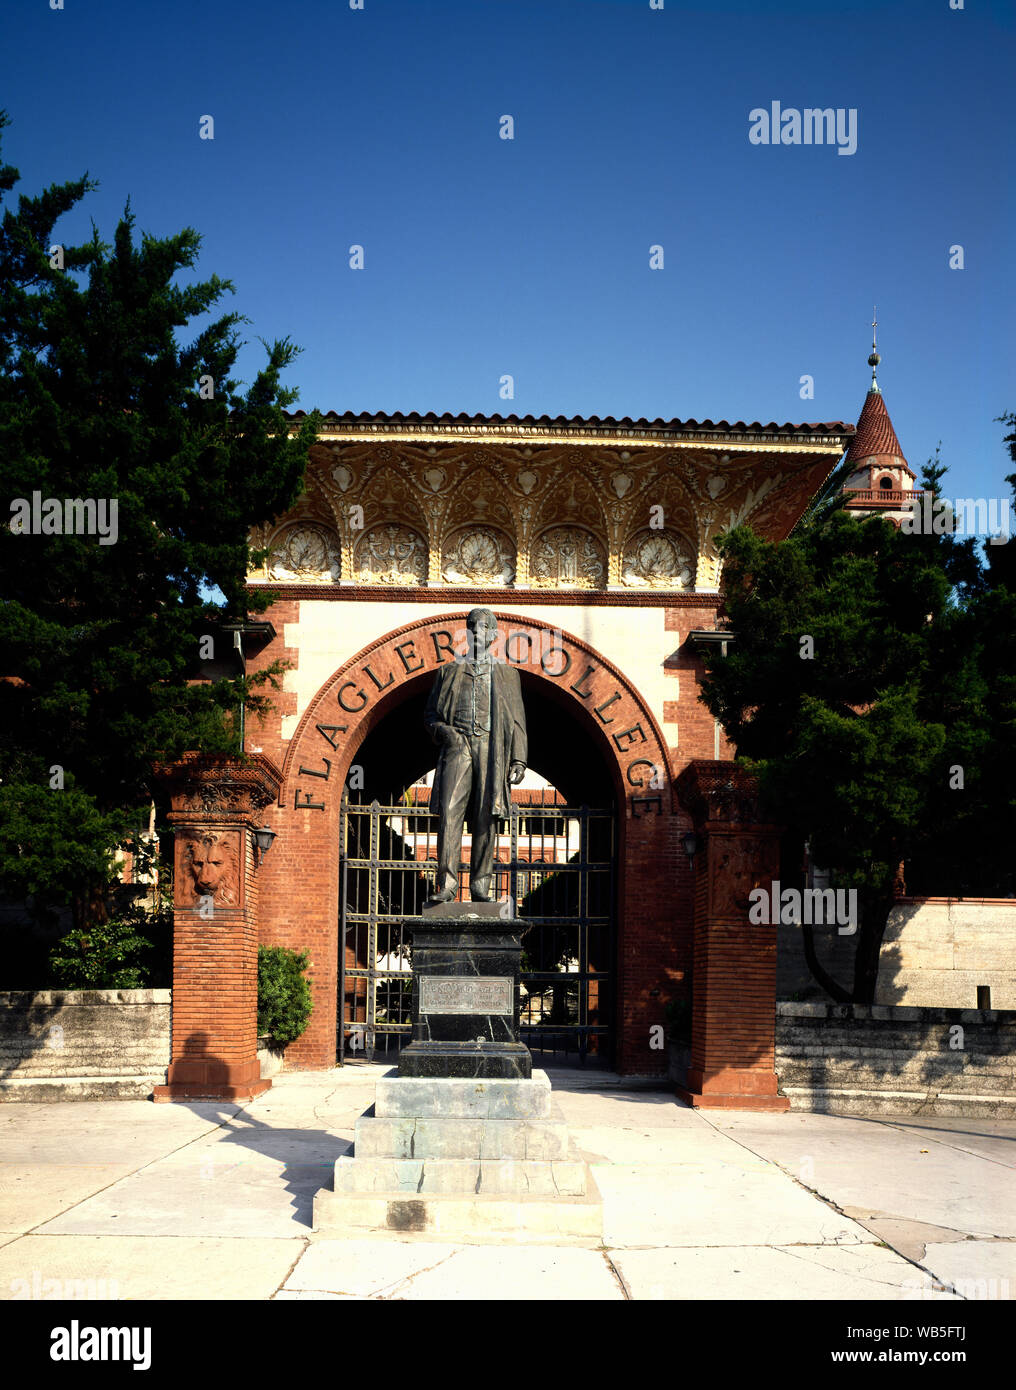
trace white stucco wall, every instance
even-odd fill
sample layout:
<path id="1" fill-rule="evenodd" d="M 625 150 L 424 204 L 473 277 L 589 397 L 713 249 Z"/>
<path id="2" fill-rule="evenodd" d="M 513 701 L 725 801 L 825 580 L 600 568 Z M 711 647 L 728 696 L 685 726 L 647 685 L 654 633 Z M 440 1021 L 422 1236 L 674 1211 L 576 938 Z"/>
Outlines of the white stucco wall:
<path id="1" fill-rule="evenodd" d="M 475 606 L 448 595 L 441 602 L 398 605 L 383 601 L 346 603 L 301 599 L 299 622 L 284 624 L 284 643 L 299 650 L 299 668 L 286 673 L 284 688 L 297 695 L 297 711 L 282 718 L 282 738 L 289 740 L 315 694 L 334 672 L 365 647 L 405 624 L 442 616 Z M 559 629 L 587 643 L 622 670 L 649 705 L 655 718 L 660 722 L 669 747 L 677 746 L 677 724 L 663 724 L 663 703 L 679 698 L 679 677 L 664 674 L 663 660 L 678 646 L 678 633 L 665 631 L 665 608 L 553 606 L 497 603 L 497 610 L 519 616 L 534 628 Z"/>

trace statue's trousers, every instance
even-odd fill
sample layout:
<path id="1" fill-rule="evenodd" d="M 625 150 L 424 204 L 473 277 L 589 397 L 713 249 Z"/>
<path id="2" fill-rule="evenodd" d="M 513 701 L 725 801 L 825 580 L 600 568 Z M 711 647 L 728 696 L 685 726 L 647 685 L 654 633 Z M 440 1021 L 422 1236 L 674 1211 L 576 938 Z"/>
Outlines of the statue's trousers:
<path id="1" fill-rule="evenodd" d="M 438 892 L 457 885 L 463 828 L 467 813 L 472 833 L 470 860 L 470 887 L 485 892 L 489 890 L 496 838 L 496 823 L 488 814 L 489 734 L 464 734 L 456 731 L 454 740 L 442 749 L 442 797 L 438 834 Z"/>

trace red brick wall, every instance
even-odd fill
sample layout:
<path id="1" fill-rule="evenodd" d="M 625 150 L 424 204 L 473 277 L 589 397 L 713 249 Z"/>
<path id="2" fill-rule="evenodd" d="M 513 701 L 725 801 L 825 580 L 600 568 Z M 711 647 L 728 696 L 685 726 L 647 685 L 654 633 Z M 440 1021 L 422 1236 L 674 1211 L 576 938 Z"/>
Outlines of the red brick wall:
<path id="1" fill-rule="evenodd" d="M 240 831 L 245 852 L 245 906 L 234 909 L 214 908 L 210 919 L 202 919 L 196 910 L 176 909 L 174 937 L 174 987 L 172 1017 L 172 1055 L 174 1059 L 171 1080 L 181 1082 L 223 1079 L 256 1054 L 257 968 L 257 891 L 250 834 Z"/>
<path id="2" fill-rule="evenodd" d="M 286 746 L 281 733 L 283 716 L 295 714 L 297 709 L 297 694 L 293 691 L 284 689 L 281 678 L 276 691 L 268 683 L 258 692 L 267 695 L 274 707 L 263 721 L 249 714 L 247 718 L 246 737 L 246 748 L 259 747 L 281 767 L 285 756 Z M 280 659 L 288 662 L 291 669 L 299 669 L 299 648 L 285 646 L 285 625 L 299 622 L 300 600 L 277 600 L 258 620 L 273 623 L 277 636 L 275 641 L 247 661 L 247 675 L 253 675 Z"/>
<path id="3" fill-rule="evenodd" d="M 695 867 L 694 976 L 691 1063 L 686 1082 L 677 1093 L 693 1105 L 781 1110 L 789 1103 L 778 1095 L 774 1061 L 777 928 L 748 922 L 749 897 L 752 887 L 769 884 L 778 871 L 778 830 L 755 822 L 754 784 L 741 772 L 727 771 L 721 762 L 703 760 L 687 768 L 680 785 L 682 797 L 694 811 L 698 848 Z"/>
<path id="4" fill-rule="evenodd" d="M 714 759 L 715 720 L 698 696 L 705 668 L 701 657 L 685 645 L 688 634 L 696 630 L 710 630 L 716 627 L 717 600 L 709 600 L 698 608 L 687 605 L 665 610 L 665 631 L 672 636 L 672 645 L 664 660 L 665 675 L 673 679 L 680 696 L 665 703 L 665 718 L 676 718 L 679 723 L 679 746 L 675 751 L 675 777 L 692 758 Z M 720 730 L 719 758 L 724 759 L 733 758 L 733 749 Z"/>

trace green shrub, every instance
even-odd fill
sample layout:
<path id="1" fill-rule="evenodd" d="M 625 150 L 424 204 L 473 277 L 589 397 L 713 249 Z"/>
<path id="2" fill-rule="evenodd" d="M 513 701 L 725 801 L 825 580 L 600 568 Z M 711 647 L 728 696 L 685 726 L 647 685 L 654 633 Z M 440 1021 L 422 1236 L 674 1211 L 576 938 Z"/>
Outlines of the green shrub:
<path id="1" fill-rule="evenodd" d="M 261 947 L 258 951 L 258 1036 L 270 1036 L 276 1044 L 284 1046 L 299 1037 L 306 1029 L 313 1008 L 309 983 L 303 973 L 309 963 L 308 951 L 298 952 L 285 947 Z"/>
<path id="2" fill-rule="evenodd" d="M 153 941 L 139 933 L 140 920 L 137 914 L 129 913 L 107 922 L 73 930 L 58 941 L 50 953 L 49 963 L 53 978 L 60 987 L 70 989 L 125 989 L 146 987 L 150 972 L 149 962 L 138 958 L 143 951 L 146 955 L 153 949 Z"/>

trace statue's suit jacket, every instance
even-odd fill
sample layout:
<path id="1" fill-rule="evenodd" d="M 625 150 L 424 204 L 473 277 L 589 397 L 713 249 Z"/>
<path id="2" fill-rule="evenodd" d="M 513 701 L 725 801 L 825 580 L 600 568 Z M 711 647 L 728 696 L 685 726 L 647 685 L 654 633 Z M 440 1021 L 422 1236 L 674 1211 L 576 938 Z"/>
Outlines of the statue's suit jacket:
<path id="1" fill-rule="evenodd" d="M 513 667 L 495 659 L 492 664 L 491 693 L 491 729 L 489 739 L 488 804 L 481 809 L 492 818 L 507 818 L 510 813 L 511 798 L 510 769 L 513 762 L 528 763 L 527 735 L 519 672 Z M 472 679 L 463 660 L 442 668 L 436 678 L 424 713 L 424 724 L 436 743 L 436 725 L 451 724 L 462 683 Z M 443 746 L 438 760 L 429 808 L 436 814 L 441 813 L 444 752 Z"/>

